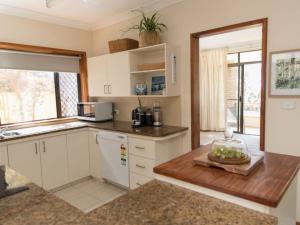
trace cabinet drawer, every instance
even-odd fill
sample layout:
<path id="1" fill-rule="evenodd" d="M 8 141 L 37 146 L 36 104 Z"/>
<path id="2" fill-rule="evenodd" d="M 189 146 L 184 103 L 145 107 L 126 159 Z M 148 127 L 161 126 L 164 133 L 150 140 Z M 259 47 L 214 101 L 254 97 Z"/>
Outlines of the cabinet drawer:
<path id="1" fill-rule="evenodd" d="M 144 158 L 132 155 L 130 155 L 130 160 L 129 158 L 130 166 L 130 171 L 141 175 L 149 177 L 153 177 L 153 174 L 154 160 Z"/>
<path id="2" fill-rule="evenodd" d="M 144 157 L 152 159 L 155 159 L 155 142 L 153 141 L 146 140 L 133 138 L 129 138 L 129 149 L 130 153 L 135 155 Z"/>
<path id="3" fill-rule="evenodd" d="M 152 180 L 152 179 L 149 178 L 135 173 L 130 173 L 130 189 L 134 189 L 139 187 L 143 185 Z"/>

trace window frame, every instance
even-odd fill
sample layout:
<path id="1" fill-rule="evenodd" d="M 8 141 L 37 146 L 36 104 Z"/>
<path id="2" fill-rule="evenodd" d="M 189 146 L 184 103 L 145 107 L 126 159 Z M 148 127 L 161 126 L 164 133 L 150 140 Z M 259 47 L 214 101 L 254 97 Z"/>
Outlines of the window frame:
<path id="1" fill-rule="evenodd" d="M 61 72 L 54 72 L 54 81 L 55 89 L 56 105 L 57 115 L 57 119 L 62 118 L 71 118 L 69 117 L 64 117 L 62 116 L 61 105 L 60 88 L 59 77 L 59 73 Z M 80 75 L 81 74 L 77 73 L 77 80 L 78 102 L 81 102 L 81 84 Z"/>
<path id="2" fill-rule="evenodd" d="M 56 117 L 52 117 L 44 119 L 32 120 L 18 122 L 8 123 L 1 123 L 1 117 L 0 120 L 0 126 L 6 126 L 15 124 L 19 124 L 35 122 L 51 120 L 72 118 L 76 115 L 72 116 L 68 116 L 66 117 L 62 116 L 61 103 L 60 91 L 59 74 L 61 72 L 53 72 L 51 70 L 51 73 L 53 73 L 54 88 L 55 96 L 55 97 Z M 78 102 L 81 102 L 81 85 L 80 74 L 78 73 L 76 73 L 77 81 L 78 100 Z M 15 69 L 10 69 L 13 70 Z"/>
<path id="3" fill-rule="evenodd" d="M 80 87 L 80 92 L 78 93 L 81 101 L 88 101 L 89 97 L 88 92 L 88 83 L 87 76 L 88 78 L 87 65 L 87 55 L 85 51 L 81 51 L 71 50 L 66 49 L 52 48 L 40 46 L 27 45 L 14 43 L 4 42 L 0 42 L 0 50 L 5 50 L 25 52 L 31 53 L 44 54 L 54 55 L 71 56 L 80 57 L 79 64 L 79 69 L 80 73 L 79 74 L 80 85 L 77 86 Z M 69 118 L 73 118 L 71 117 L 58 117 L 58 114 L 56 118 L 43 119 L 39 120 L 19 122 L 13 123 L 1 124 L 0 122 L 0 126 L 4 126 L 33 123 L 37 122 L 55 120 L 60 120 Z"/>

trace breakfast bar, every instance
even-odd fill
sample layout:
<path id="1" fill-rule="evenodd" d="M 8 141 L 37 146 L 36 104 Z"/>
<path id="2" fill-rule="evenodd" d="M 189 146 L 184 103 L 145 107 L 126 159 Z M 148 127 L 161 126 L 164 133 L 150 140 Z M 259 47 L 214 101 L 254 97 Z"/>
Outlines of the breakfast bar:
<path id="1" fill-rule="evenodd" d="M 158 166 L 153 169 L 156 174 L 156 179 L 186 188 L 233 203 L 258 211 L 266 213 L 278 217 L 279 225 L 289 225 L 296 224 L 296 201 L 295 197 L 297 192 L 297 175 L 300 165 L 300 157 L 291 156 L 271 153 L 266 152 L 262 163 L 253 171 L 247 176 L 227 172 L 219 168 L 196 165 L 194 159 L 204 151 L 209 149 L 211 145 L 207 145 Z"/>

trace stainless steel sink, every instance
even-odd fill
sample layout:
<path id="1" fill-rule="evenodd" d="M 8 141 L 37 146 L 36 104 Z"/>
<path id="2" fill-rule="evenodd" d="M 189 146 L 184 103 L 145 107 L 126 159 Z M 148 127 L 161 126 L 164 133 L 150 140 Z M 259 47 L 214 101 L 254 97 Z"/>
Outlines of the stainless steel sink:
<path id="1" fill-rule="evenodd" d="M 21 133 L 14 131 L 8 131 L 1 133 L 2 136 L 7 137 L 13 137 L 21 135 Z"/>

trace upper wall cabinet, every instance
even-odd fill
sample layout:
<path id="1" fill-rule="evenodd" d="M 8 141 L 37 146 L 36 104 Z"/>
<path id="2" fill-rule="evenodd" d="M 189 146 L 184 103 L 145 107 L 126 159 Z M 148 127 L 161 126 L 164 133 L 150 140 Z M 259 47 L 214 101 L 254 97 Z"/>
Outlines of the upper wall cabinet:
<path id="1" fill-rule="evenodd" d="M 120 96 L 130 96 L 130 79 L 129 75 L 130 71 L 129 62 L 129 54 L 127 51 L 118 53 L 110 54 L 94 57 L 88 59 L 88 70 L 89 92 L 89 96 L 106 96 L 104 97 L 113 96 L 115 97 Z"/>
<path id="2" fill-rule="evenodd" d="M 137 86 L 147 87 L 146 93 L 140 93 L 146 97 L 155 97 L 180 96 L 180 85 L 177 74 L 176 55 L 176 49 L 164 43 L 158 45 L 142 48 L 135 49 L 118 53 L 110 54 L 94 57 L 88 59 L 89 92 L 90 96 L 97 96 L 101 97 L 114 96 L 126 97 L 131 96 L 137 96 L 136 89 Z"/>

